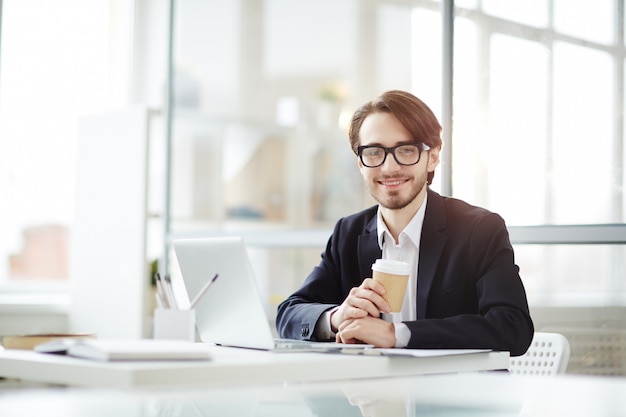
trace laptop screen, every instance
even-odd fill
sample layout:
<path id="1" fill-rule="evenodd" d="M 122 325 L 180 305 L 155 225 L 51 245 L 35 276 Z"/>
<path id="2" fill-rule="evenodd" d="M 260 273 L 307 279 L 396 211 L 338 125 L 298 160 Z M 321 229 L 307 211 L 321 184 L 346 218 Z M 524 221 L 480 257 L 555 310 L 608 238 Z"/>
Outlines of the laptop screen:
<path id="1" fill-rule="evenodd" d="M 215 237 L 213 238 L 178 239 L 173 242 L 175 252 L 189 299 L 193 299 L 202 288 L 216 273 L 220 276 L 213 284 L 196 305 L 196 323 L 201 341 L 231 346 L 265 349 L 272 349 L 274 345 L 274 337 L 262 303 L 257 284 L 249 259 L 243 239 L 239 237 Z"/>

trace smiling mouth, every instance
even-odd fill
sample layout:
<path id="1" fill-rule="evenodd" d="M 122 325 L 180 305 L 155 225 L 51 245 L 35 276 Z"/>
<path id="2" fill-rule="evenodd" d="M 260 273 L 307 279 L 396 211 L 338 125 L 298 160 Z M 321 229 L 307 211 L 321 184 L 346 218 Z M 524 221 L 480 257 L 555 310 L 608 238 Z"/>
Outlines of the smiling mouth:
<path id="1" fill-rule="evenodd" d="M 398 186 L 407 182 L 409 181 L 405 179 L 395 179 L 393 180 L 379 180 L 378 183 L 383 186 L 388 187 L 393 187 Z"/>

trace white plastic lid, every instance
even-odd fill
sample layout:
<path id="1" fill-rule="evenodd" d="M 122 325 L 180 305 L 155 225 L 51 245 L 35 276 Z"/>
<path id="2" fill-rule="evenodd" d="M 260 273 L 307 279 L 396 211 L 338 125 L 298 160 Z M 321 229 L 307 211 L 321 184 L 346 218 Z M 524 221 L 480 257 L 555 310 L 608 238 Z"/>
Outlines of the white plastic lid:
<path id="1" fill-rule="evenodd" d="M 408 275 L 410 271 L 410 268 L 408 263 L 400 261 L 388 259 L 377 259 L 372 266 L 372 270 L 385 273 L 397 275 Z"/>

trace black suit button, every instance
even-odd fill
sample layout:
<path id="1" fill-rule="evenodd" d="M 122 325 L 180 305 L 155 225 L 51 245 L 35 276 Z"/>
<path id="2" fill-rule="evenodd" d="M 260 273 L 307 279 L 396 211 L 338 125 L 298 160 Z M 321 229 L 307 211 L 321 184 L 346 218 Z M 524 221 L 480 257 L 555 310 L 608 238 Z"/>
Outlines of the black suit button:
<path id="1" fill-rule="evenodd" d="M 304 337 L 308 337 L 309 333 L 309 325 L 307 324 L 303 324 L 301 330 L 301 336 Z"/>

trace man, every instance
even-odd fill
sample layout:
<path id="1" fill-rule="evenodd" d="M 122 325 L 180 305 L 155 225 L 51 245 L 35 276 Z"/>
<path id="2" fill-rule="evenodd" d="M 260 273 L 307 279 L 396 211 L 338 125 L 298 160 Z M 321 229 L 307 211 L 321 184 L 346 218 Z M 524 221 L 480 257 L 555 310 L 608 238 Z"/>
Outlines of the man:
<path id="1" fill-rule="evenodd" d="M 278 307 L 277 328 L 281 337 L 372 344 L 378 347 L 435 348 L 484 348 L 511 352 L 512 356 L 523 355 L 531 342 L 534 330 L 524 289 L 504 221 L 498 215 L 456 199 L 443 197 L 429 189 L 442 147 L 440 124 L 428 106 L 411 94 L 401 91 L 389 91 L 358 109 L 354 114 L 349 131 L 351 146 L 358 158 L 358 165 L 368 190 L 379 205 L 338 220 L 321 260 L 300 288 Z M 379 316 L 390 311 L 389 306 L 383 299 L 384 287 L 371 279 L 371 265 L 380 257 L 408 262 L 412 269 L 403 305 L 401 322 L 387 322 Z"/>

